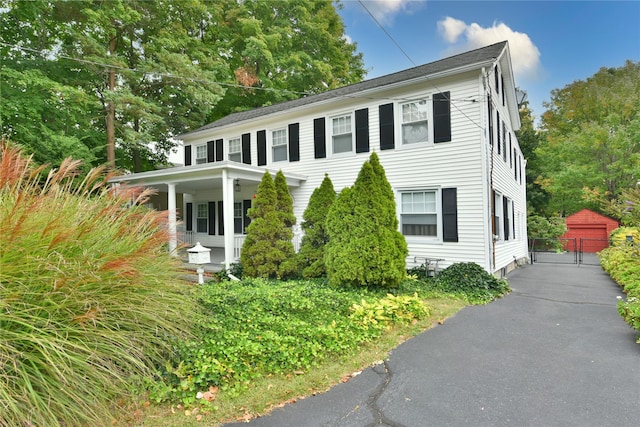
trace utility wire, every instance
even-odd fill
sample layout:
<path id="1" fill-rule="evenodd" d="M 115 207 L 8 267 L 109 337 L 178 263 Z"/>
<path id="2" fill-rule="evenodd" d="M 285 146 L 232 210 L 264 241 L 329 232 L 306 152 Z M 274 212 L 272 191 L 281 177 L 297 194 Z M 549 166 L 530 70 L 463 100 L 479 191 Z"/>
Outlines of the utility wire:
<path id="1" fill-rule="evenodd" d="M 369 15 L 378 26 L 389 38 L 404 55 L 414 66 L 418 66 L 413 60 L 406 52 L 396 41 L 391 35 L 381 24 L 368 8 L 365 5 L 362 0 L 358 0 L 359 3 Z"/>
<path id="2" fill-rule="evenodd" d="M 389 38 L 398 48 L 413 65 L 417 67 L 417 65 L 406 52 L 399 44 L 382 25 L 365 5 L 362 0 L 358 0 L 358 2 L 362 7 L 369 15 L 377 25 Z M 484 130 L 484 126 L 481 126 L 472 119 L 454 103 L 452 101 L 451 105 L 470 121 L 472 123 L 480 129 Z M 445 93 L 436 86 L 431 80 L 428 76 L 425 76 L 426 79 L 432 87 L 436 89 L 440 93 L 444 94 Z M 445 97 L 449 102 L 453 100 L 449 99 L 445 95 Z"/>

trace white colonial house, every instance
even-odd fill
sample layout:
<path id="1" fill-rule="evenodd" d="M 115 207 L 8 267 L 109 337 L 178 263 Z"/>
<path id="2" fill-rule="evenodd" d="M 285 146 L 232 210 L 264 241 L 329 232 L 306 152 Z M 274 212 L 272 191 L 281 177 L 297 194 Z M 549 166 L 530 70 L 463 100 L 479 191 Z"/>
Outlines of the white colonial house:
<path id="1" fill-rule="evenodd" d="M 438 259 L 441 268 L 457 262 L 476 262 L 493 274 L 502 275 L 528 257 L 527 244 L 525 186 L 525 161 L 514 132 L 521 127 L 508 42 L 502 42 L 414 68 L 298 99 L 230 115 L 179 137 L 184 147 L 184 166 L 121 176 L 111 180 L 115 184 L 142 185 L 156 188 L 161 194 L 155 207 L 169 210 L 170 246 L 172 250 L 187 236 L 187 242 L 223 249 L 226 266 L 237 261 L 248 222 L 247 212 L 265 170 L 274 174 L 281 169 L 285 175 L 294 201 L 294 212 L 300 222 L 311 194 L 328 173 L 337 191 L 353 184 L 363 163 L 373 151 L 377 153 L 396 196 L 398 220 L 409 247 L 408 266 L 420 265 L 425 258 Z"/>

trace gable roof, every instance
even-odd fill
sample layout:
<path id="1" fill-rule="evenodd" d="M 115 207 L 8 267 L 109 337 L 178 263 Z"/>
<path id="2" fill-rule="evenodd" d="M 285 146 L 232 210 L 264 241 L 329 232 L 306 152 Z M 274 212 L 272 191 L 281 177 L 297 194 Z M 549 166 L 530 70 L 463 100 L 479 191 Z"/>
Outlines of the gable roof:
<path id="1" fill-rule="evenodd" d="M 394 73 L 319 93 L 280 103 L 231 114 L 188 133 L 176 136 L 177 139 L 182 139 L 204 131 L 257 118 L 299 107 L 354 94 L 360 92 L 384 87 L 389 85 L 421 78 L 426 79 L 430 76 L 452 70 L 469 67 L 475 65 L 479 67 L 484 64 L 495 62 L 500 56 L 507 45 L 506 40 L 498 43 L 449 57 L 433 62 Z"/>

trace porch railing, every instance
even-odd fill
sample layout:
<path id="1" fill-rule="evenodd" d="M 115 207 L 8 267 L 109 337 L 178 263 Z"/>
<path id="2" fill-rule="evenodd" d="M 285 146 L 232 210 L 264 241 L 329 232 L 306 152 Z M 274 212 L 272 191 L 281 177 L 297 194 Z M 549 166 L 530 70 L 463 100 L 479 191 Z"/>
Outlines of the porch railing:
<path id="1" fill-rule="evenodd" d="M 239 260 L 241 252 L 242 247 L 246 238 L 246 235 L 234 235 L 234 259 Z M 293 235 L 292 243 L 294 247 L 294 252 L 298 253 L 300 249 L 302 238 L 302 234 L 294 232 L 294 237 Z"/>

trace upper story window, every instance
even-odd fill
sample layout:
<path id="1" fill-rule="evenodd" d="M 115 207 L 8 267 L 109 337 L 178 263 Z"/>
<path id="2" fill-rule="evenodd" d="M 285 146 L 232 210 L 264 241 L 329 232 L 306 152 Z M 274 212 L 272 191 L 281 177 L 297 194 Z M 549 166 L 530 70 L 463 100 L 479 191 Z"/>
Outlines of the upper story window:
<path id="1" fill-rule="evenodd" d="M 341 116 L 332 118 L 331 122 L 332 142 L 333 153 L 336 154 L 348 152 L 353 152 L 353 139 L 352 118 L 351 114 Z"/>
<path id="2" fill-rule="evenodd" d="M 284 161 L 288 161 L 288 148 L 287 141 L 288 143 L 287 129 L 282 129 L 276 130 L 272 132 L 272 158 L 273 162 Z"/>
<path id="3" fill-rule="evenodd" d="M 438 233 L 438 208 L 436 200 L 437 190 L 426 190 L 424 191 L 413 191 L 403 192 L 400 194 L 401 200 L 401 224 L 402 233 L 406 236 L 420 236 L 437 237 Z"/>
<path id="4" fill-rule="evenodd" d="M 423 99 L 401 104 L 401 114 L 402 144 L 412 144 L 416 143 L 427 142 L 429 138 L 428 137 L 428 101 Z"/>
<path id="5" fill-rule="evenodd" d="M 242 162 L 242 146 L 240 138 L 229 139 L 229 160 L 237 162 Z"/>
<path id="6" fill-rule="evenodd" d="M 206 144 L 196 145 L 196 164 L 203 164 L 207 162 L 207 146 Z"/>

